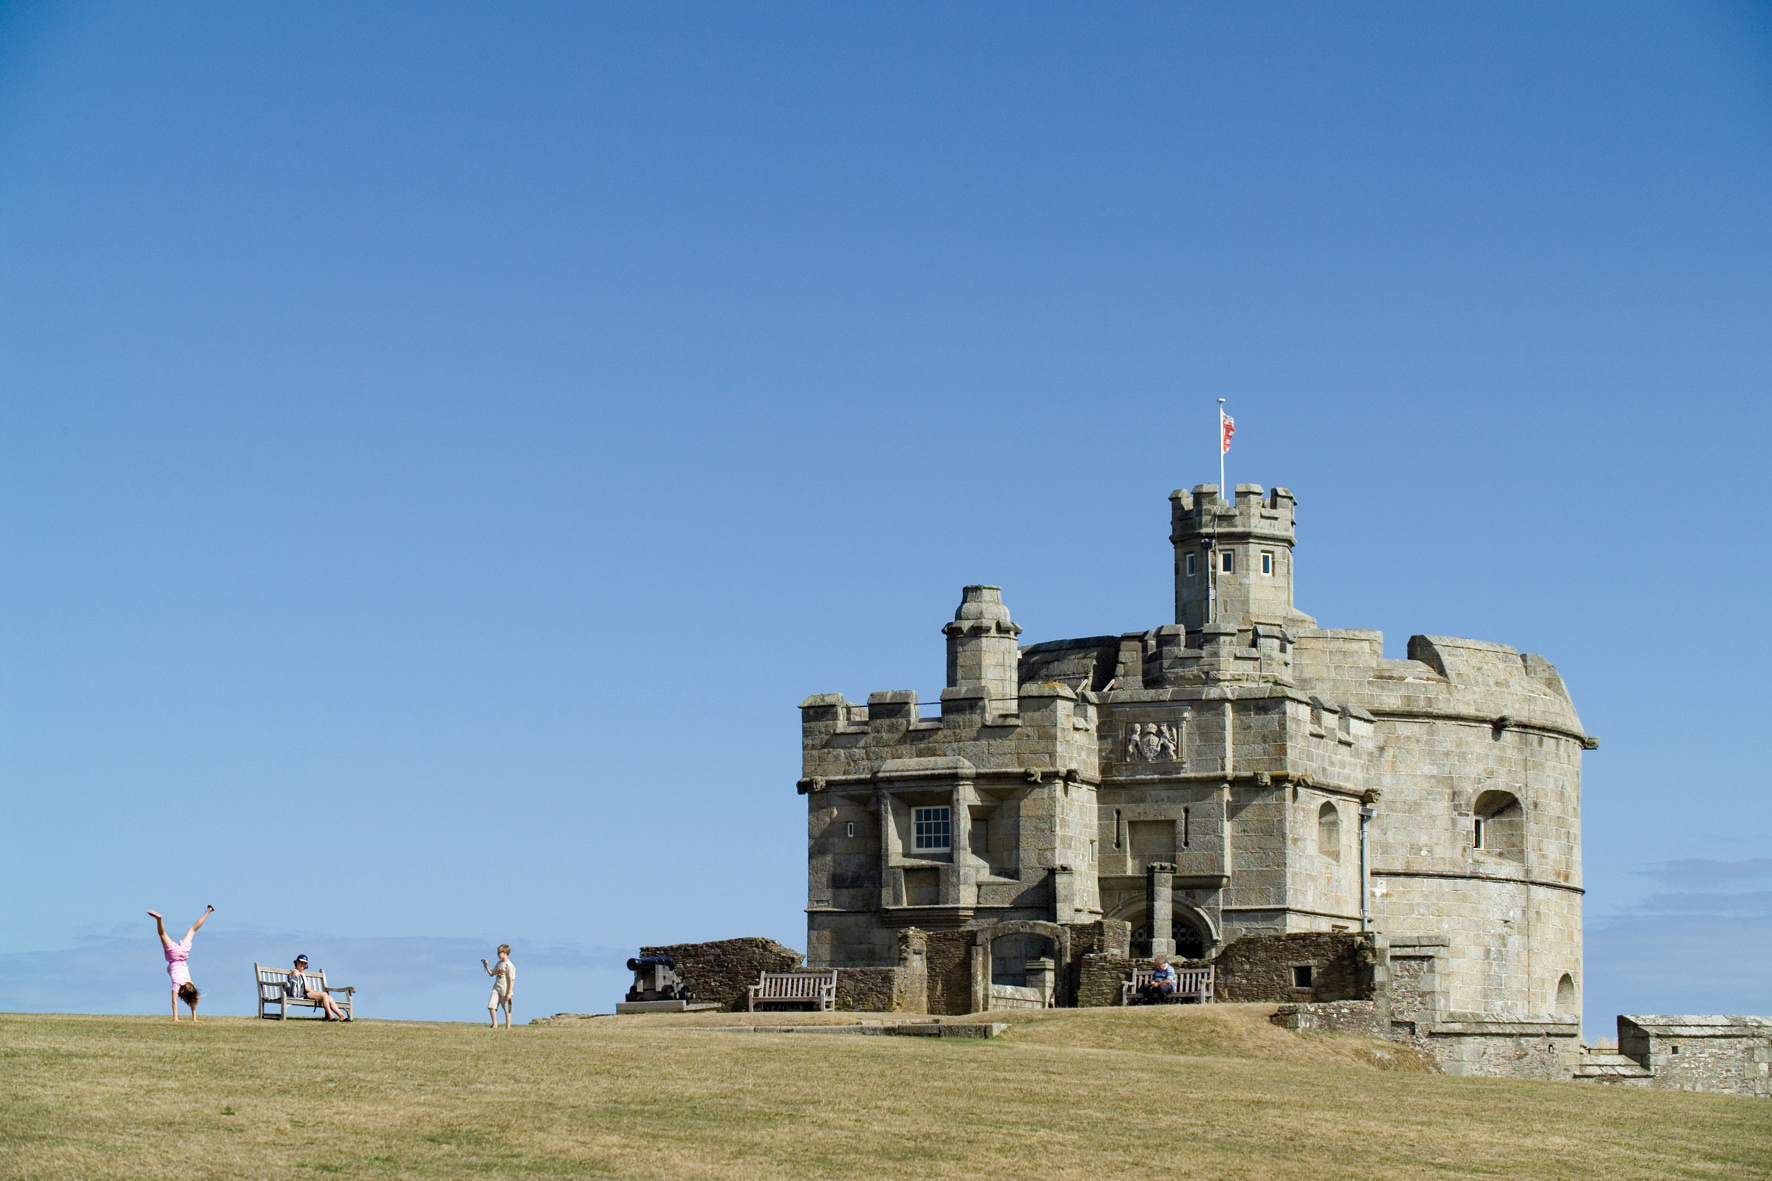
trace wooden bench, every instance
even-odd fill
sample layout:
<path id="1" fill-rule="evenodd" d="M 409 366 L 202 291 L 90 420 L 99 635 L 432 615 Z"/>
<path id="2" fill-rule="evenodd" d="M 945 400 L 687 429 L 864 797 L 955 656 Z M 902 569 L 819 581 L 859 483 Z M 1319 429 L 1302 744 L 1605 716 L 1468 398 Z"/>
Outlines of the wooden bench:
<path id="1" fill-rule="evenodd" d="M 286 985 L 294 970 L 267 967 L 254 963 L 260 1018 L 288 1019 L 290 1006 L 308 1007 L 323 1014 L 323 1004 L 313 993 L 343 994 L 343 999 L 336 1002 L 348 1019 L 354 1019 L 353 1002 L 354 986 L 331 986 L 327 983 L 324 970 L 303 972 L 306 990 L 310 995 L 303 997 L 292 997 L 287 994 Z"/>
<path id="2" fill-rule="evenodd" d="M 1212 1003 L 1216 968 L 1209 966 L 1204 968 L 1175 968 L 1178 983 L 1175 992 L 1165 999 L 1165 1003 L 1189 1002 L 1194 1003 Z M 1122 1005 L 1129 1005 L 1142 994 L 1142 990 L 1149 985 L 1152 972 L 1151 965 L 1134 965 L 1130 979 L 1122 983 Z"/>
<path id="3" fill-rule="evenodd" d="M 749 987 L 748 1010 L 755 1011 L 759 1003 L 787 1003 L 810 1004 L 815 1011 L 834 1011 L 837 980 L 837 969 L 827 971 L 815 971 L 761 972 L 759 982 Z"/>

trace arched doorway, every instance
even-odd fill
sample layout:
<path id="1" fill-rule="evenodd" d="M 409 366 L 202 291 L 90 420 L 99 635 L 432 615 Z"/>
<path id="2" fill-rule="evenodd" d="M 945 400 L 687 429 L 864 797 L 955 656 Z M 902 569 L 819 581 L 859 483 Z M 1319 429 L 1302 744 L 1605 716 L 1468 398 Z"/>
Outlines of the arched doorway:
<path id="1" fill-rule="evenodd" d="M 1205 959 L 1217 953 L 1220 941 L 1218 930 L 1207 913 L 1195 906 L 1177 899 L 1173 904 L 1170 938 L 1174 941 L 1176 957 L 1184 959 Z M 1130 904 L 1121 907 L 1112 917 L 1120 918 L 1132 925 L 1130 952 L 1134 958 L 1149 958 L 1151 953 L 1150 934 L 1147 912 L 1143 904 Z"/>
<path id="2" fill-rule="evenodd" d="M 993 995 L 1005 1007 L 1043 1007 L 1047 1005 L 1066 1007 L 1071 1003 L 1069 973 L 1071 943 L 1069 931 L 1059 924 L 1034 920 L 1014 920 L 979 928 L 974 937 L 973 966 L 973 1010 L 979 1012 L 993 1007 Z M 1030 969 L 1029 963 L 1040 965 L 1042 961 L 1050 961 L 1050 969 L 1040 966 Z"/>

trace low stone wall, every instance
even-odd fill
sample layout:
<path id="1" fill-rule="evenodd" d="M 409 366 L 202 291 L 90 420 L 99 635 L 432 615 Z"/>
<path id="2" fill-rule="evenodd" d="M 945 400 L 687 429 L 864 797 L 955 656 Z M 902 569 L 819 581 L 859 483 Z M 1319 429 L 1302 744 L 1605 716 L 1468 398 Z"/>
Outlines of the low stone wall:
<path id="1" fill-rule="evenodd" d="M 900 992 L 900 968 L 838 968 L 836 999 L 836 1008 L 840 1011 L 887 1012 L 901 1011 Z"/>
<path id="2" fill-rule="evenodd" d="M 1451 1020 L 1436 1021 L 1424 1036 L 1394 1039 L 1423 1047 L 1448 1075 L 1566 1081 L 1572 1079 L 1580 1057 L 1579 1023 L 1491 1020 L 1479 1014 L 1454 1013 Z"/>
<path id="3" fill-rule="evenodd" d="M 677 975 L 689 985 L 697 1001 L 717 1002 L 726 1012 L 747 1008 L 748 990 L 764 971 L 788 971 L 800 967 L 803 955 L 768 938 L 748 937 L 710 942 L 641 947 L 640 956 L 669 955 L 675 962 Z"/>
<path id="4" fill-rule="evenodd" d="M 1382 1019 L 1380 1006 L 1374 1001 L 1336 1001 L 1318 1003 L 1282 1004 L 1270 1019 L 1275 1024 L 1296 1032 L 1325 1032 L 1355 1034 L 1383 1038 L 1389 1036 L 1388 1023 Z"/>
<path id="5" fill-rule="evenodd" d="M 1301 1003 L 1375 999 L 1375 945 L 1371 936 L 1348 932 L 1307 932 L 1286 934 L 1247 936 L 1232 941 L 1216 957 L 1215 999 L 1226 1002 L 1255 1002 L 1272 1001 Z M 1295 968 L 1310 968 L 1311 984 L 1302 987 L 1295 984 Z"/>

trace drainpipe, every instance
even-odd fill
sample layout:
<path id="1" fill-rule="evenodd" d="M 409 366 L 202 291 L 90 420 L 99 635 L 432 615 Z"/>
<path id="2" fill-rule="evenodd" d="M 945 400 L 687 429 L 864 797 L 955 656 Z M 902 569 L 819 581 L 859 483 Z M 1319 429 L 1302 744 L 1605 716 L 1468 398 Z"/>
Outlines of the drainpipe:
<path id="1" fill-rule="evenodd" d="M 1359 811 L 1360 825 L 1360 870 L 1361 882 L 1360 929 L 1363 934 L 1370 929 L 1369 894 L 1368 825 L 1377 814 L 1373 803 L 1378 797 L 1378 791 L 1370 791 L 1364 797 Z"/>

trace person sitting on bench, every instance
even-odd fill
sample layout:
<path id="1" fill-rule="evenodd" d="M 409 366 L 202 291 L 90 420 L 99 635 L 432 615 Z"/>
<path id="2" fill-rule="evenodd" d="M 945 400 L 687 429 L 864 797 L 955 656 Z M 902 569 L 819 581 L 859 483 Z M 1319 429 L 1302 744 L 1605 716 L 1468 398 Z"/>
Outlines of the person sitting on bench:
<path id="1" fill-rule="evenodd" d="M 1165 956 L 1160 954 L 1154 957 L 1154 962 L 1149 981 L 1141 991 L 1143 1000 L 1147 1003 L 1161 1004 L 1174 995 L 1179 983 L 1179 977 L 1175 969 L 1169 965 Z"/>
<path id="2" fill-rule="evenodd" d="M 308 988 L 305 973 L 309 962 L 305 955 L 298 955 L 284 987 L 286 995 L 291 999 L 304 999 L 318 1002 L 324 1011 L 328 1021 L 343 1021 L 348 1019 L 324 988 Z"/>

